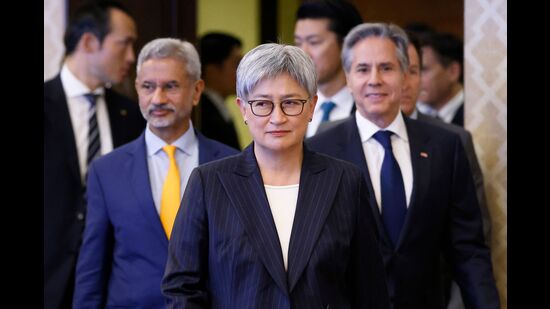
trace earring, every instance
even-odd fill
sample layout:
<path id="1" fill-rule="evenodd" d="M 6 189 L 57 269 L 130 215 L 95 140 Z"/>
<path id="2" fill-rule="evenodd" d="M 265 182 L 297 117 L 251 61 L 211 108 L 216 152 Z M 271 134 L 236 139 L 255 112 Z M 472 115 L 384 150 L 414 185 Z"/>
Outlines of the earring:
<path id="1" fill-rule="evenodd" d="M 244 124 L 247 125 L 248 125 L 247 120 L 244 120 Z"/>
<path id="2" fill-rule="evenodd" d="M 312 118 L 309 118 L 309 122 L 312 122 Z"/>

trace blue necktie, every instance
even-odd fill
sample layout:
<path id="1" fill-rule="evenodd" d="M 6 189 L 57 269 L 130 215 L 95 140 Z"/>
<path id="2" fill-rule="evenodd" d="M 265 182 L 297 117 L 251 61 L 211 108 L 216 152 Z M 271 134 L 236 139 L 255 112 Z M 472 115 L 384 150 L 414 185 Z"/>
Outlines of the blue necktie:
<path id="1" fill-rule="evenodd" d="M 92 160 L 99 156 L 101 146 L 100 142 L 99 129 L 97 121 L 96 110 L 96 100 L 98 95 L 91 93 L 89 93 L 84 95 L 90 103 L 88 118 L 89 127 L 88 134 L 87 164 L 89 166 Z"/>
<path id="2" fill-rule="evenodd" d="M 406 198 L 403 179 L 398 163 L 393 154 L 391 142 L 391 135 L 394 133 L 390 131 L 379 131 L 372 136 L 384 147 L 384 156 L 381 171 L 381 207 L 382 219 L 387 232 L 389 235 L 394 248 L 397 244 L 402 227 L 405 220 L 406 212 Z"/>
<path id="3" fill-rule="evenodd" d="M 323 110 L 323 113 L 321 122 L 325 122 L 329 120 L 329 117 L 330 113 L 336 105 L 334 102 L 328 101 L 323 103 L 322 103 L 320 108 Z"/>

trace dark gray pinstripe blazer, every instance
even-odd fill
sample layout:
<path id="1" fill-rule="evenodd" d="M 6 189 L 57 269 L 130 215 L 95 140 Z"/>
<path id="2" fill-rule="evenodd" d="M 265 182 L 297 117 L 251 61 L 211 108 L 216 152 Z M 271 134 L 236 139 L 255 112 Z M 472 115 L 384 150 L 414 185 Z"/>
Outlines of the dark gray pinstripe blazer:
<path id="1" fill-rule="evenodd" d="M 169 246 L 168 260 L 162 286 L 169 308 L 389 308 L 389 303 L 382 259 L 378 248 L 373 216 L 368 204 L 369 200 L 365 179 L 360 170 L 349 163 L 309 151 L 305 148 L 297 204 L 288 254 L 288 273 L 284 269 L 282 255 L 277 233 L 265 192 L 262 178 L 251 145 L 238 155 L 203 165 L 195 169 L 189 181 L 174 227 Z"/>

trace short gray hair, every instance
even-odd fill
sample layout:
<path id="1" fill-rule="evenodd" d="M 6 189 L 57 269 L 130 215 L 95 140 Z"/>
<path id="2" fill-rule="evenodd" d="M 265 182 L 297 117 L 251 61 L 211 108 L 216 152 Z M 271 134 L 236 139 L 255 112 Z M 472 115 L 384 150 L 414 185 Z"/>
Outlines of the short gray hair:
<path id="1" fill-rule="evenodd" d="M 142 64 L 149 59 L 155 59 L 174 58 L 185 63 L 186 70 L 189 78 L 193 81 L 196 81 L 200 79 L 201 71 L 201 65 L 198 53 L 195 48 L 191 43 L 177 39 L 171 38 L 158 38 L 147 43 L 142 49 L 138 57 L 136 73 L 139 73 Z"/>
<path id="2" fill-rule="evenodd" d="M 316 73 L 314 64 L 310 57 L 298 47 L 273 43 L 268 43 L 257 46 L 246 54 L 241 61 L 237 70 L 237 79 L 236 88 L 237 96 L 245 100 L 258 83 L 267 78 L 273 78 L 283 73 L 288 73 L 302 87 L 307 91 L 311 98 L 317 94 Z"/>
<path id="3" fill-rule="evenodd" d="M 350 73 L 353 57 L 352 48 L 359 42 L 370 37 L 389 38 L 396 46 L 396 55 L 403 72 L 408 72 L 409 60 L 407 50 L 409 41 L 405 31 L 395 24 L 379 23 L 363 23 L 353 28 L 345 38 L 341 57 L 345 72 Z"/>

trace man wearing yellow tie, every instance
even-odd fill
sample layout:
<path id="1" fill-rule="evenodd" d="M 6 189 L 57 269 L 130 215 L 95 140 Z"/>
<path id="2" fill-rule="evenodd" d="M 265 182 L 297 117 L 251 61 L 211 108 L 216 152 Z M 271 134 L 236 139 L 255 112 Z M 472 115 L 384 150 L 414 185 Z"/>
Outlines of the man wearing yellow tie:
<path id="1" fill-rule="evenodd" d="M 174 39 L 155 39 L 144 46 L 138 58 L 136 88 L 142 113 L 148 123 L 144 133 L 137 139 L 97 160 L 91 165 L 88 181 L 88 205 L 84 237 L 77 266 L 75 294 L 73 304 L 74 308 L 105 307 L 164 308 L 164 299 L 161 293 L 160 286 L 167 258 L 167 248 L 173 223 L 188 179 L 193 169 L 198 165 L 238 153 L 235 149 L 207 138 L 194 129 L 190 117 L 193 106 L 197 105 L 205 83 L 200 78 L 201 69 L 198 54 L 190 43 Z"/>

